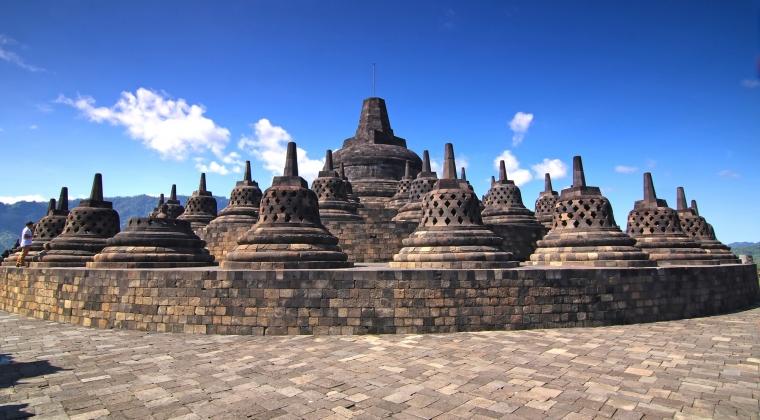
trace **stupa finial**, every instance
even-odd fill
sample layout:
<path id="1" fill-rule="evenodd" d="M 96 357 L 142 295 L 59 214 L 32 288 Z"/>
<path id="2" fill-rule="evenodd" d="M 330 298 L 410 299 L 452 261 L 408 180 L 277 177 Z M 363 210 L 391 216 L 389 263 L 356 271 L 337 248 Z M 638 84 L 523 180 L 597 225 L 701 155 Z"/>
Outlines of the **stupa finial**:
<path id="1" fill-rule="evenodd" d="M 325 157 L 325 161 L 323 169 L 323 171 L 332 171 L 334 166 L 333 165 L 333 157 L 332 150 L 328 149 L 326 151 Z"/>
<path id="2" fill-rule="evenodd" d="M 428 150 L 424 150 L 423 153 L 423 165 L 422 172 L 427 173 L 433 172 L 431 170 L 430 159 Z"/>
<path id="3" fill-rule="evenodd" d="M 170 200 L 175 201 L 177 200 L 176 184 L 172 184 L 170 196 Z"/>
<path id="4" fill-rule="evenodd" d="M 687 206 L 686 201 L 685 192 L 683 187 L 677 187 L 677 210 L 680 211 L 687 210 Z"/>
<path id="5" fill-rule="evenodd" d="M 407 160 L 405 164 L 405 167 L 404 178 L 411 178 L 411 165 L 410 161 Z"/>
<path id="6" fill-rule="evenodd" d="M 165 197 L 163 193 L 161 193 L 159 197 L 158 206 L 156 207 L 160 208 L 163 205 L 165 201 Z"/>
<path id="7" fill-rule="evenodd" d="M 573 187 L 586 187 L 586 183 L 584 171 L 581 156 L 573 156 Z"/>
<path id="8" fill-rule="evenodd" d="M 544 192 L 551 193 L 553 190 L 552 182 L 551 177 L 549 173 L 545 173 L 544 182 L 545 185 Z"/>
<path id="9" fill-rule="evenodd" d="M 345 170 L 345 166 L 343 162 L 341 162 L 340 165 L 340 170 L 339 174 L 342 179 L 346 179 Z"/>
<path id="10" fill-rule="evenodd" d="M 286 159 L 284 171 L 282 176 L 291 177 L 298 177 L 297 147 L 295 142 L 289 142 L 287 146 Z"/>
<path id="11" fill-rule="evenodd" d="M 55 210 L 56 206 L 56 201 L 54 198 L 50 198 L 49 201 L 47 210 L 47 214 L 49 214 L 53 212 Z"/>
<path id="12" fill-rule="evenodd" d="M 653 183 L 652 176 L 650 172 L 646 172 L 643 174 L 644 184 L 644 202 L 656 202 L 657 200 L 655 189 Z"/>
<path id="13" fill-rule="evenodd" d="M 499 182 L 503 182 L 507 181 L 507 173 L 504 160 L 500 160 L 499 165 Z"/>
<path id="14" fill-rule="evenodd" d="M 690 208 L 692 209 L 697 216 L 699 216 L 699 212 L 697 202 L 696 200 L 692 199 Z"/>
<path id="15" fill-rule="evenodd" d="M 60 193 L 59 198 L 57 204 L 57 209 L 60 211 L 64 212 L 68 212 L 69 208 L 68 207 L 68 188 L 66 187 L 62 187 Z"/>
<path id="16" fill-rule="evenodd" d="M 206 192 L 206 177 L 205 173 L 201 173 L 199 186 L 198 191 L 201 192 Z"/>
<path id="17" fill-rule="evenodd" d="M 100 173 L 96 173 L 94 177 L 90 196 L 89 200 L 93 202 L 100 202 L 104 201 L 103 195 L 103 191 L 102 176 Z"/>
<path id="18" fill-rule="evenodd" d="M 496 184 L 496 180 L 494 176 L 492 174 L 491 179 L 491 186 L 492 186 Z"/>
<path id="19" fill-rule="evenodd" d="M 252 175 L 251 168 L 251 164 L 249 160 L 246 160 L 245 171 L 244 177 L 244 181 L 251 182 L 252 182 Z"/>
<path id="20" fill-rule="evenodd" d="M 460 177 L 463 181 L 467 181 L 465 167 L 461 167 L 461 177 Z"/>
<path id="21" fill-rule="evenodd" d="M 454 157 L 453 144 L 451 143 L 446 143 L 444 153 L 444 167 L 442 179 L 451 179 L 456 180 L 457 176 L 456 165 Z"/>

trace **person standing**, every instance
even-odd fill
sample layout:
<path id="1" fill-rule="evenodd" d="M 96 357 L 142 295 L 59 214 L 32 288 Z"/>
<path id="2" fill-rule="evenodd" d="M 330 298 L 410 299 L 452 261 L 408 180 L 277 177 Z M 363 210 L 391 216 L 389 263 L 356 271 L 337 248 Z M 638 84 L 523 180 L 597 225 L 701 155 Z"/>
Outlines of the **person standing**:
<path id="1" fill-rule="evenodd" d="M 16 267 L 21 267 L 25 265 L 25 259 L 29 251 L 32 241 L 33 236 L 32 229 L 34 227 L 34 223 L 30 221 L 26 223 L 21 235 L 20 242 L 21 251 L 17 259 L 16 263 Z"/>

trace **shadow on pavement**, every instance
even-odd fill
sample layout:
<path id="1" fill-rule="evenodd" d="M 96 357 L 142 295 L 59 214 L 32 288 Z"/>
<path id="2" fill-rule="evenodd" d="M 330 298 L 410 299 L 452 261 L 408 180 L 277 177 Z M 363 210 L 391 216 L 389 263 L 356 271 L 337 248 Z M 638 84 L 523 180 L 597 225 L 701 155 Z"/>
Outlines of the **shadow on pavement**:
<path id="1" fill-rule="evenodd" d="M 31 362 L 14 362 L 13 357 L 9 354 L 0 353 L 0 389 L 7 388 L 13 386 L 23 379 L 56 373 L 64 369 L 51 365 L 48 361 L 44 360 Z M 0 405 L 0 420 L 26 418 L 34 415 L 23 410 L 29 406 L 26 404 L 10 404 L 8 405 Z"/>

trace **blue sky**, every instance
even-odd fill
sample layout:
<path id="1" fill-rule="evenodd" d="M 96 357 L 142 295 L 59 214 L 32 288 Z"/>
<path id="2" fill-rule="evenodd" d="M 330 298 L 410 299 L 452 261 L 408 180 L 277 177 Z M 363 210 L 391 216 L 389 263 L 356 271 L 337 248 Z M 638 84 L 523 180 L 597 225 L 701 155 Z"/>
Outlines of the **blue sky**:
<path id="1" fill-rule="evenodd" d="M 208 186 L 216 195 L 227 195 L 234 184 L 241 159 L 252 159 L 258 183 L 268 186 L 281 158 L 284 143 L 292 137 L 303 150 L 301 166 L 308 173 L 318 168 L 326 148 L 337 149 L 355 130 L 362 99 L 371 95 L 370 65 L 377 62 L 377 95 L 386 98 L 393 128 L 418 153 L 427 148 L 440 161 L 444 142 L 451 141 L 479 195 L 484 193 L 497 156 L 510 156 L 509 173 L 521 181 L 524 201 L 530 208 L 543 184 L 539 173 L 548 167 L 557 174 L 555 190 L 570 184 L 570 176 L 559 177 L 574 155 L 582 154 L 589 184 L 601 186 L 614 205 L 617 222 L 624 228 L 627 213 L 642 194 L 642 171 L 652 170 L 658 194 L 675 207 L 675 186 L 685 185 L 688 199 L 695 198 L 722 241 L 760 240 L 758 184 L 760 149 L 760 1 L 685 1 L 627 2 L 581 1 L 415 2 L 147 2 L 65 2 L 7 1 L 0 3 L 0 143 L 4 177 L 0 197 L 7 202 L 22 196 L 56 197 L 60 185 L 68 185 L 74 197 L 87 195 L 93 172 L 103 172 L 106 195 L 158 194 L 176 182 L 181 194 L 197 188 L 199 168 L 208 170 Z"/>

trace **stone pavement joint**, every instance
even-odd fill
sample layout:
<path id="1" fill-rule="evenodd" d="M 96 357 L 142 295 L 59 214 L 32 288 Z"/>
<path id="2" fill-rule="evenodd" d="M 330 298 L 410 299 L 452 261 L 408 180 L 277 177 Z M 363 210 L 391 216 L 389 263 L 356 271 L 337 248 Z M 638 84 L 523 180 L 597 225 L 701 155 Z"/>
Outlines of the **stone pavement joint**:
<path id="1" fill-rule="evenodd" d="M 95 329 L 38 320 L 0 312 L 0 420 L 35 415 L 45 418 L 93 419 L 98 418 L 181 419 L 226 418 L 334 419 L 392 417 L 402 419 L 494 418 L 639 419 L 760 418 L 760 307 L 746 311 L 706 318 L 612 327 L 415 335 L 335 336 L 216 336 Z"/>

